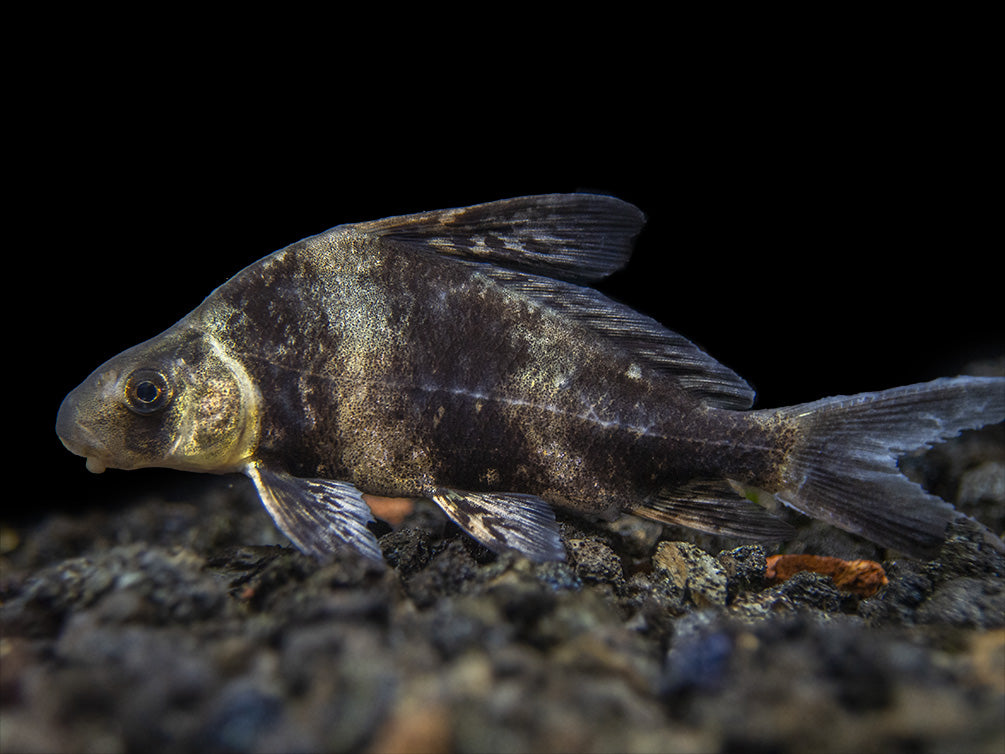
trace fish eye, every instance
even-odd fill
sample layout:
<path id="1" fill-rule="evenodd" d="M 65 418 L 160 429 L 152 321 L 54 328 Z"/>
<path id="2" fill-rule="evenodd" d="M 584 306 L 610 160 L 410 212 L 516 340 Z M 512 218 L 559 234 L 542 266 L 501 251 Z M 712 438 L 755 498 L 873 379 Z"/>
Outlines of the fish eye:
<path id="1" fill-rule="evenodd" d="M 125 396 L 127 407 L 136 413 L 144 415 L 153 413 L 163 408 L 170 402 L 172 395 L 171 387 L 167 379 L 161 372 L 150 369 L 138 369 L 129 375 L 125 384 Z"/>

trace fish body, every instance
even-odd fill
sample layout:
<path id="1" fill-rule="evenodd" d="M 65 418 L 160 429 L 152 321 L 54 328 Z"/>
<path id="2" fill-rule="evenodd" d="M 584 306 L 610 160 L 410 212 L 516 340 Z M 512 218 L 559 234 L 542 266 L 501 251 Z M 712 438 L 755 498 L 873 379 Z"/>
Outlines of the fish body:
<path id="1" fill-rule="evenodd" d="M 381 556 L 362 494 L 430 498 L 472 536 L 495 550 L 514 549 L 540 561 L 564 555 L 551 505 L 607 520 L 627 511 L 658 520 L 763 540 L 784 538 L 788 527 L 739 494 L 746 486 L 767 490 L 798 509 L 907 552 L 926 553 L 937 547 L 956 511 L 898 474 L 895 458 L 904 452 L 1005 417 L 1005 379 L 959 378 L 777 410 L 751 411 L 754 393 L 743 380 L 685 339 L 587 286 L 624 266 L 645 219 L 638 209 L 613 197 L 556 193 L 336 227 L 278 251 L 239 272 L 172 328 L 106 362 L 64 399 L 57 418 L 57 432 L 68 449 L 88 459 L 88 468 L 162 466 L 184 470 L 248 474 L 277 524 L 301 550 L 320 556 L 347 543 L 373 559 Z"/>

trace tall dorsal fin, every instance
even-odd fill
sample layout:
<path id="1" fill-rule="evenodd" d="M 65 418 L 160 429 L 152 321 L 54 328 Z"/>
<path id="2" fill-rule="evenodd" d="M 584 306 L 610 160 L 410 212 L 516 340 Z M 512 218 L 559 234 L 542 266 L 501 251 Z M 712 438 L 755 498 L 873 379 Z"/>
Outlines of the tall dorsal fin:
<path id="1" fill-rule="evenodd" d="M 379 238 L 388 243 L 417 246 L 442 253 L 573 282 L 595 282 L 622 268 L 630 257 L 634 241 L 646 221 L 643 213 L 633 205 L 611 196 L 581 193 L 526 196 L 465 207 L 398 216 L 352 225 L 354 231 Z"/>
<path id="2" fill-rule="evenodd" d="M 635 206 L 610 196 L 587 194 L 549 194 L 509 199 L 466 207 L 393 217 L 351 226 L 353 231 L 422 253 L 434 252 L 458 257 L 506 288 L 584 326 L 597 335 L 611 341 L 637 361 L 675 380 L 682 388 L 714 407 L 746 410 L 753 404 L 754 392 L 744 380 L 682 336 L 667 329 L 654 320 L 606 297 L 602 293 L 578 284 L 597 281 L 621 268 L 630 258 L 632 243 L 644 224 L 644 215 Z"/>

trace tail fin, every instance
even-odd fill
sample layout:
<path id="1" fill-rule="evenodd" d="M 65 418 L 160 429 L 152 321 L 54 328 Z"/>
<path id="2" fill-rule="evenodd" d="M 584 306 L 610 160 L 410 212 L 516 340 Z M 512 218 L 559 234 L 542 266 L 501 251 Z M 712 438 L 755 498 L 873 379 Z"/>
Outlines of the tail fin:
<path id="1" fill-rule="evenodd" d="M 905 553 L 921 557 L 933 555 L 944 540 L 948 523 L 964 515 L 901 474 L 896 462 L 901 455 L 957 435 L 962 431 L 1005 420 L 1005 377 L 959 377 L 848 397 L 835 397 L 777 410 L 777 414 L 799 425 L 799 439 L 788 456 L 783 474 L 783 488 L 776 495 L 782 502 L 806 514 Z M 1000 549 L 1002 542 L 988 532 L 988 540 Z"/>

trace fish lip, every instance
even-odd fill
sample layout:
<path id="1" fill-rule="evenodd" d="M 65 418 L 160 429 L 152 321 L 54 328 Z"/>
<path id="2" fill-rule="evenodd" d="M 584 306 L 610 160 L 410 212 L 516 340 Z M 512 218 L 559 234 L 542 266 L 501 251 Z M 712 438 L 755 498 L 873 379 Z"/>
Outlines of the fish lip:
<path id="1" fill-rule="evenodd" d="M 107 467 L 107 463 L 102 459 L 96 456 L 86 456 L 85 466 L 89 472 L 97 474 L 103 473 Z"/>
<path id="2" fill-rule="evenodd" d="M 76 446 L 61 435 L 58 435 L 61 442 L 64 446 L 68 450 L 75 455 L 85 458 L 85 463 L 87 470 L 93 473 L 101 473 L 107 469 L 109 464 L 109 460 L 105 455 L 95 452 L 94 448 L 87 448 Z"/>
<path id="3" fill-rule="evenodd" d="M 65 448 L 75 455 L 86 458 L 86 468 L 93 473 L 101 473 L 109 466 L 110 455 L 106 446 L 88 427 L 80 422 L 76 407 L 65 400 L 57 413 L 56 432 L 58 437 Z"/>

